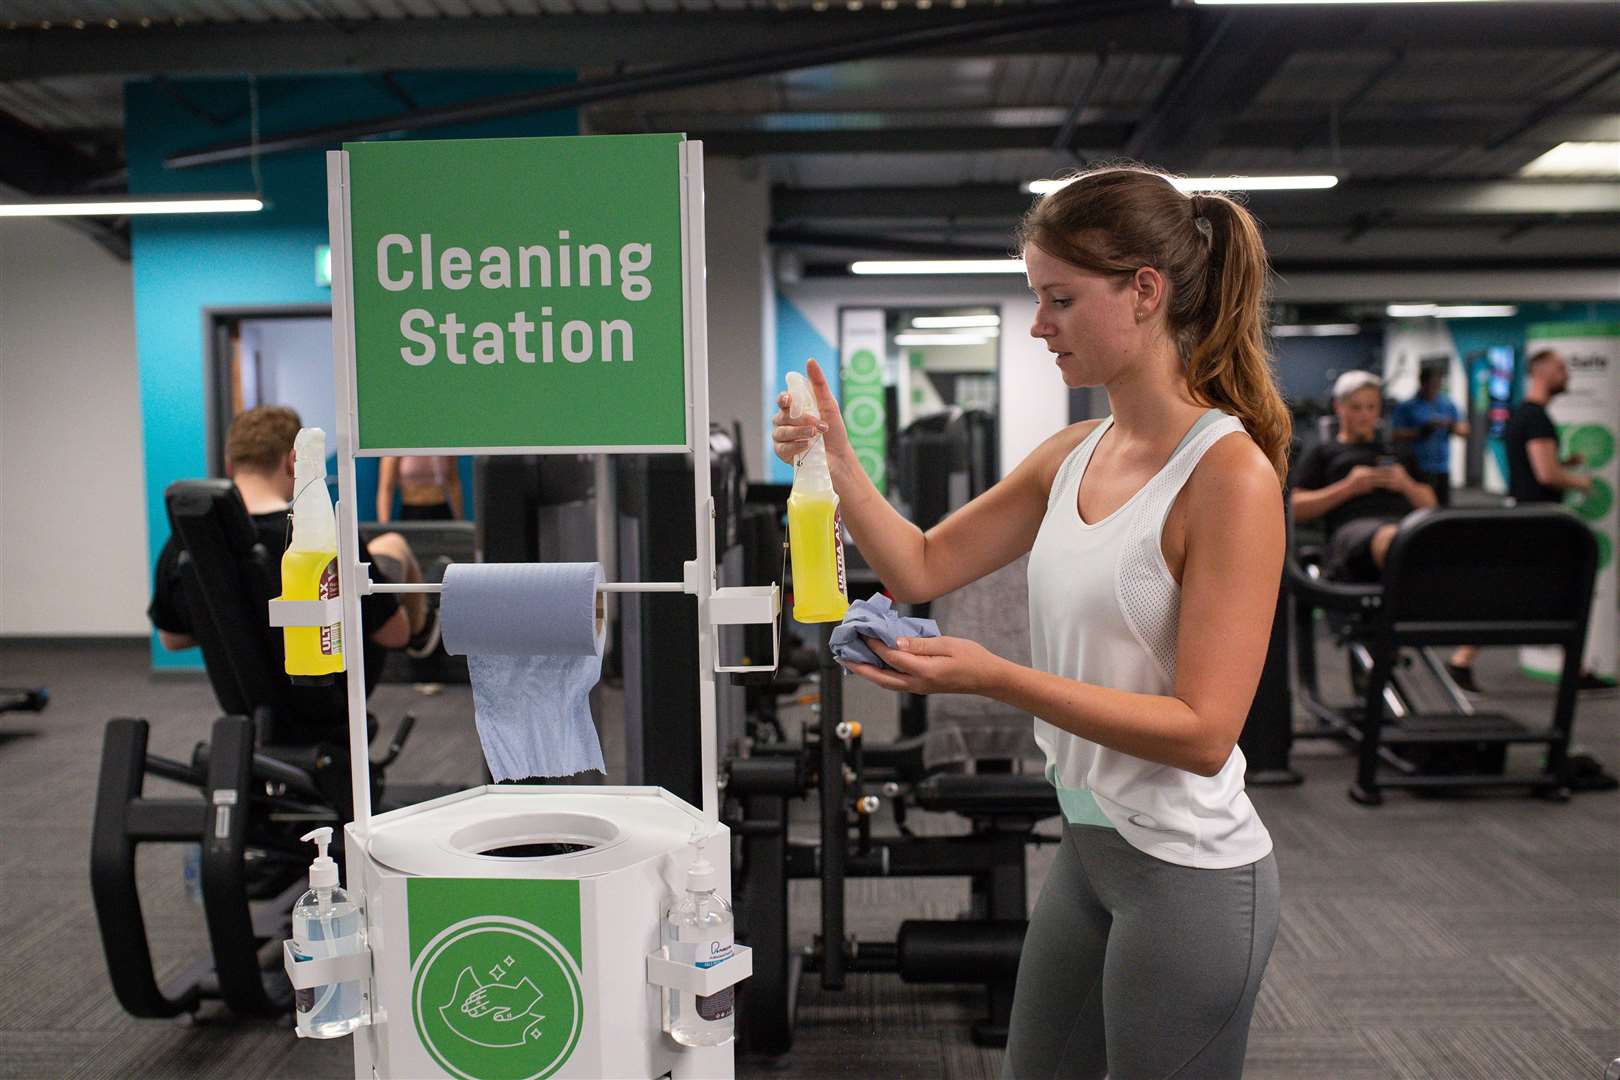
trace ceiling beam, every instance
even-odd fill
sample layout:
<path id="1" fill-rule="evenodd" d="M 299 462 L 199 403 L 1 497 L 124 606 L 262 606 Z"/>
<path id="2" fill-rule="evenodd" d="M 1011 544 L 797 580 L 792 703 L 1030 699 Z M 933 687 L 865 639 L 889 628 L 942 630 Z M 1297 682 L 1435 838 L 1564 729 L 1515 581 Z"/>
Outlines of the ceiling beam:
<path id="1" fill-rule="evenodd" d="M 1357 182 L 1326 191 L 1249 193 L 1246 203 L 1268 228 L 1348 221 L 1363 215 L 1392 211 L 1397 222 L 1453 218 L 1471 220 L 1582 216 L 1602 221 L 1620 214 L 1620 181 L 1511 181 L 1466 182 L 1418 181 L 1389 183 Z M 1032 198 L 1013 184 L 915 187 L 818 189 L 774 188 L 772 195 L 773 222 L 778 226 L 802 225 L 808 222 L 869 219 L 1012 222 L 1030 206 Z"/>
<path id="2" fill-rule="evenodd" d="M 1038 32 L 1051 33 L 1087 24 L 1112 12 L 1140 9 L 1153 0 L 1098 0 L 1070 2 L 1020 10 L 997 9 L 940 25 L 832 42 L 813 48 L 777 48 L 764 51 L 736 51 L 732 41 L 724 42 L 734 50 L 724 56 L 695 64 L 688 58 L 641 70 L 593 78 L 541 91 L 501 96 L 264 137 L 253 144 L 239 140 L 171 155 L 164 164 L 171 168 L 186 168 L 240 159 L 255 153 L 262 155 L 334 145 L 354 138 L 408 132 L 587 105 L 597 102 L 853 61 L 927 51 L 950 45 L 989 42 L 1005 36 Z"/>
<path id="3" fill-rule="evenodd" d="M 30 198 L 84 193 L 108 169 L 104 163 L 83 153 L 62 138 L 29 125 L 0 110 L 0 191 L 13 190 Z M 88 236 L 119 258 L 128 261 L 130 253 L 128 229 L 101 218 L 60 218 L 61 223 Z"/>
<path id="4" fill-rule="evenodd" d="M 832 128 L 816 130 L 767 130 L 706 129 L 700 115 L 663 117 L 649 125 L 656 130 L 684 131 L 689 138 L 703 141 L 707 155 L 733 157 L 867 153 L 954 153 L 1052 149 L 1064 131 L 1059 126 L 1043 124 L 1009 126 L 988 121 L 984 126 Z M 1484 142 L 1503 129 L 1500 121 L 1411 119 L 1340 122 L 1337 143 L 1343 148 L 1470 146 Z M 1324 117 L 1317 119 L 1250 119 L 1223 125 L 1221 149 L 1291 149 L 1328 143 L 1332 122 Z M 1072 125 L 1063 144 L 1070 149 L 1122 155 L 1135 125 L 1121 120 Z M 633 133 L 642 127 L 597 124 L 591 129 L 598 133 Z"/>
<path id="5" fill-rule="evenodd" d="M 982 25 L 988 9 L 951 10 L 942 3 L 936 11 L 883 11 L 875 4 L 861 12 L 706 12 L 375 20 L 220 23 L 204 25 L 0 31 L 0 70 L 7 79 L 35 79 L 71 74 L 153 74 L 225 75 L 355 71 L 516 68 L 526 70 L 633 67 L 677 62 L 695 67 L 724 56 L 815 49 L 851 41 Z M 1000 15 L 1065 14 L 1089 27 L 1074 44 L 1113 42 L 1126 51 L 1158 53 L 1178 48 L 1179 17 L 1155 3 L 1123 4 L 1062 0 L 1020 9 L 995 9 Z M 1048 23 L 993 40 L 945 40 L 934 47 L 939 52 L 976 55 L 1052 51 L 1054 38 Z"/>
<path id="6" fill-rule="evenodd" d="M 0 79 L 32 79 L 91 74 L 220 75 L 503 68 L 574 69 L 581 66 L 628 67 L 680 61 L 694 66 L 723 55 L 816 47 L 853 38 L 957 25 L 977 16 L 973 10 L 883 11 L 874 4 L 861 11 L 566 15 L 467 18 L 280 21 L 139 26 L 0 30 Z M 1315 11 L 1293 31 L 1297 48 L 1411 49 L 1468 47 L 1502 49 L 1588 48 L 1614 38 L 1613 8 L 1600 2 L 1469 6 L 1472 10 L 1418 10 L 1402 4 L 1387 10 Z M 1115 53 L 1184 53 L 1197 11 L 1154 4 L 1135 12 L 1100 12 L 1072 41 L 1037 32 L 1000 40 L 942 46 L 938 51 L 958 55 L 998 55 L 1111 50 Z"/>
<path id="7" fill-rule="evenodd" d="M 1125 146 L 1125 156 L 1184 172 L 1197 164 L 1208 151 L 1222 144 L 1224 126 L 1243 114 L 1297 48 L 1292 13 L 1266 12 L 1224 12 L 1218 16 L 1145 118 L 1138 125 Z"/>

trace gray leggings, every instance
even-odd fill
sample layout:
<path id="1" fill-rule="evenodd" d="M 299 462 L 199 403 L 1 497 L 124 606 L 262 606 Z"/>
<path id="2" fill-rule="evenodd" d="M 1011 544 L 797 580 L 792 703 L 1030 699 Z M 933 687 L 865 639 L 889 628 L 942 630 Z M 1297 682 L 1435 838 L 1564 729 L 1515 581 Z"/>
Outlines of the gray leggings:
<path id="1" fill-rule="evenodd" d="M 1164 862 L 1135 849 L 1113 829 L 1069 824 L 1027 930 L 1018 972 L 1002 1080 L 1073 1078 L 1124 1080 L 1228 1080 L 1241 1076 L 1253 1006 L 1278 928 L 1280 892 L 1275 859 L 1270 854 L 1256 863 L 1226 870 L 1196 869 Z"/>

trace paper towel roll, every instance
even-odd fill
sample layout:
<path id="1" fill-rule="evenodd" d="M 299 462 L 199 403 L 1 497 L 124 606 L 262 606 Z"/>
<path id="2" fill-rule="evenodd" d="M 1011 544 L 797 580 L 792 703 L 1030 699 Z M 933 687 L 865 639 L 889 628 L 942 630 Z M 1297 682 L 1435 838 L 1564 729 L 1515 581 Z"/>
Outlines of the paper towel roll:
<path id="1" fill-rule="evenodd" d="M 468 656 L 477 727 L 490 771 L 496 780 L 574 775 L 589 770 L 606 771 L 589 706 L 589 693 L 599 679 L 605 634 L 600 599 L 601 566 L 596 563 L 551 564 L 455 564 L 445 574 L 440 611 L 441 634 L 447 653 Z"/>
<path id="2" fill-rule="evenodd" d="M 525 656 L 541 655 L 578 656 L 602 653 L 605 637 L 599 601 L 602 567 L 594 563 L 523 563 L 453 564 L 444 574 L 439 620 L 444 647 L 450 655 Z"/>

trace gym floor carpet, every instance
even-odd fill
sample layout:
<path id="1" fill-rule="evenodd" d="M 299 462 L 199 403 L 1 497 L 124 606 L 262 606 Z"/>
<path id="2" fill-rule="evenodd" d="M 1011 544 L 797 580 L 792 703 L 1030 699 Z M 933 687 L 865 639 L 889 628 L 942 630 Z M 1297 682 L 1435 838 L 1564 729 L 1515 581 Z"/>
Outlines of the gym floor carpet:
<path id="1" fill-rule="evenodd" d="M 1620 792 L 1582 793 L 1560 806 L 1508 792 L 1432 799 L 1392 790 L 1381 808 L 1360 808 L 1345 797 L 1353 762 L 1333 744 L 1298 745 L 1293 764 L 1307 779 L 1300 787 L 1252 789 L 1252 796 L 1274 837 L 1284 890 L 1281 928 L 1255 1014 L 1245 1076 L 1250 1080 L 1560 1080 L 1599 1076 L 1620 1043 Z M 342 1078 L 353 1076 L 350 1043 L 297 1040 L 287 1024 L 239 1020 L 208 1006 L 193 1023 L 133 1020 L 120 1009 L 108 985 L 87 882 L 90 824 L 104 723 L 117 715 L 150 719 L 152 752 L 184 759 L 218 710 L 201 677 L 152 677 L 145 643 L 44 645 L 0 641 L 0 685 L 47 685 L 52 703 L 44 714 L 0 714 L 0 1078 Z M 740 1059 L 739 1077 L 992 1078 L 1001 1054 L 972 1046 L 967 1029 L 983 1004 L 977 987 L 906 986 L 894 975 L 851 975 L 842 993 L 822 992 L 814 975 L 804 978 L 794 1050 L 780 1061 Z M 385 739 L 405 710 L 419 715 L 417 731 L 389 776 L 404 782 L 466 782 L 480 771 L 467 687 L 423 697 L 406 685 L 384 684 L 373 698 Z M 145 851 L 138 870 L 159 979 L 181 968 L 205 945 L 201 913 L 184 895 L 178 847 Z M 955 917 L 967 903 L 966 880 L 866 879 L 848 883 L 848 932 L 870 940 L 891 939 L 902 919 Z M 1517 675 L 1511 649 L 1485 652 L 1478 668 L 1487 706 L 1539 723 L 1550 714 L 1550 691 Z M 1620 711 L 1613 697 L 1582 696 L 1574 740 L 1612 771 L 1620 769 Z M 886 694 L 852 679 L 846 694 L 848 712 L 878 741 L 895 724 Z M 817 927 L 817 882 L 792 883 L 793 944 L 808 944 Z M 613 738 L 618 694 L 605 686 L 596 695 L 610 770 L 622 764 L 622 740 Z M 1030 851 L 1031 899 L 1043 878 L 1053 850 L 1045 845 Z M 795 808 L 795 836 L 814 838 L 816 808 L 808 801 Z M 962 823 L 915 814 L 919 829 L 952 831 Z M 1339 665 L 1323 650 L 1328 689 Z M 163 794 L 171 785 L 149 779 L 148 794 Z"/>

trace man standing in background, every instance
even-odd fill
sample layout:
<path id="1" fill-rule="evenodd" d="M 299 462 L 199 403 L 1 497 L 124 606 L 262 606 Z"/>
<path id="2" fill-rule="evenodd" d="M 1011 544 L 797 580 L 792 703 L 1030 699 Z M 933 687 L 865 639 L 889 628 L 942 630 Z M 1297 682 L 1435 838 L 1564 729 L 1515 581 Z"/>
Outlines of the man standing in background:
<path id="1" fill-rule="evenodd" d="M 1454 435 L 1467 438 L 1470 425 L 1461 420 L 1456 404 L 1443 392 L 1447 365 L 1443 362 L 1421 366 L 1417 395 L 1397 406 L 1392 415 L 1392 433 L 1397 444 L 1410 444 L 1424 483 L 1434 489 L 1441 508 L 1450 506 L 1450 438 Z"/>
<path id="2" fill-rule="evenodd" d="M 1569 370 L 1565 358 L 1555 349 L 1541 349 L 1527 358 L 1528 380 L 1524 399 L 1513 410 L 1504 432 L 1509 479 L 1509 494 L 1515 505 L 1560 504 L 1566 491 L 1591 491 L 1592 476 L 1571 471 L 1583 463 L 1579 455 L 1559 458 L 1557 428 L 1546 409 L 1551 400 L 1569 388 Z M 1472 673 L 1472 663 L 1478 648 L 1464 645 L 1455 652 L 1447 667 L 1454 680 L 1465 690 L 1478 691 Z M 1584 691 L 1610 690 L 1614 684 L 1590 671 L 1582 671 L 1577 687 Z"/>

